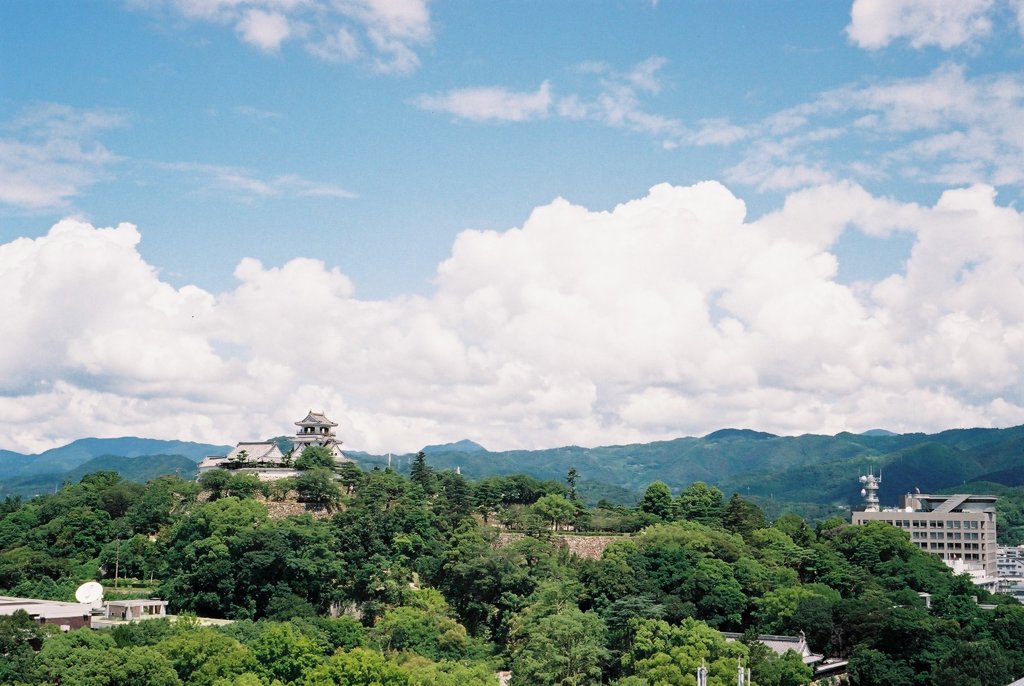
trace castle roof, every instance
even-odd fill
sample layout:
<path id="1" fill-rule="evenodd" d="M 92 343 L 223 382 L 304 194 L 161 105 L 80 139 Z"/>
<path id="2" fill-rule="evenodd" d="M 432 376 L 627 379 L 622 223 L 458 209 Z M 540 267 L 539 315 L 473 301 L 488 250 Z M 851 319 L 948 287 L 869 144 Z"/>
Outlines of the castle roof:
<path id="1" fill-rule="evenodd" d="M 326 418 L 324 413 L 315 413 L 310 410 L 306 417 L 299 421 L 294 423 L 295 425 L 300 427 L 327 426 L 331 427 L 338 426 L 337 424 Z"/>

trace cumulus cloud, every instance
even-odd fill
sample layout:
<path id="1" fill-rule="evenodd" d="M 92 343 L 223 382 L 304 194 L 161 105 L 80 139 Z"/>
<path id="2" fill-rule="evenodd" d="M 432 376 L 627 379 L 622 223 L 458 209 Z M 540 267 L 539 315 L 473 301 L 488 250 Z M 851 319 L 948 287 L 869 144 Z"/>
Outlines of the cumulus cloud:
<path id="1" fill-rule="evenodd" d="M 895 40 L 906 39 L 913 48 L 936 46 L 948 50 L 988 36 L 992 28 L 991 13 L 997 4 L 995 0 L 854 0 L 851 10 L 851 20 L 846 30 L 851 41 L 862 48 L 874 50 L 886 47 Z"/>
<path id="2" fill-rule="evenodd" d="M 653 440 L 735 425 L 786 433 L 868 429 L 929 430 L 968 425 L 1007 425 L 1024 421 L 1024 215 L 997 202 L 992 187 L 980 185 L 948 191 L 931 207 L 875 196 L 852 182 L 835 183 L 792 193 L 778 210 L 751 221 L 742 200 L 716 181 L 686 187 L 657 185 L 645 196 L 600 213 L 560 199 L 535 209 L 521 226 L 504 231 L 464 231 L 439 267 L 435 293 L 361 301 L 345 273 L 314 259 L 296 259 L 275 267 L 244 258 L 235 269 L 236 286 L 223 294 L 170 285 L 138 254 L 140 232 L 128 223 L 106 229 L 67 219 L 36 240 L 19 239 L 0 247 L 0 316 L 8 324 L 0 360 L 0 446 L 31 451 L 85 435 L 139 434 L 221 442 L 275 435 L 309 407 L 328 410 L 349 445 L 360 449 L 400 451 L 469 436 L 495 449 Z M 853 288 L 838 282 L 835 243 L 848 230 L 883 238 L 900 231 L 915 242 L 903 270 Z"/>
<path id="3" fill-rule="evenodd" d="M 68 200 L 80 194 L 82 190 L 102 179 L 118 158 L 100 142 L 99 137 L 103 132 L 124 125 L 126 118 L 123 114 L 99 110 L 84 110 L 53 103 L 45 103 L 25 109 L 17 117 L 0 128 L 0 202 L 24 209 L 37 210 L 64 206 Z"/>
<path id="4" fill-rule="evenodd" d="M 421 65 L 417 51 L 429 45 L 434 37 L 427 0 L 137 0 L 136 6 L 153 9 L 167 7 L 188 20 L 233 26 L 240 39 L 264 52 L 277 52 L 284 42 L 295 39 L 312 55 L 329 62 L 349 62 L 363 60 L 377 72 L 405 74 L 415 71 Z"/>

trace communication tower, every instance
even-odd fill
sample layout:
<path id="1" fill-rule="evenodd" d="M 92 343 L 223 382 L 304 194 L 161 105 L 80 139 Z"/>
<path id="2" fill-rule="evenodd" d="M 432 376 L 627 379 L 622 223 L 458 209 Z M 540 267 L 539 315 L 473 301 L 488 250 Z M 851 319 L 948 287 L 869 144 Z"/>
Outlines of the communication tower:
<path id="1" fill-rule="evenodd" d="M 882 480 L 880 475 L 875 475 L 870 472 L 866 475 L 860 475 L 859 480 L 862 485 L 861 496 L 864 498 L 865 512 L 880 512 L 879 500 L 877 492 Z"/>

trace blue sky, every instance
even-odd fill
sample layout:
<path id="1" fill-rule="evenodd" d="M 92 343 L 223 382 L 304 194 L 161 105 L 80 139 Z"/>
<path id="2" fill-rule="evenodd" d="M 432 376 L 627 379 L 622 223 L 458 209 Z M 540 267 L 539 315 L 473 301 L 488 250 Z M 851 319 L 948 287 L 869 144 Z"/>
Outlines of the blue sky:
<path id="1" fill-rule="evenodd" d="M 7 320 L 18 319 L 0 356 L 0 446 L 31 451 L 85 435 L 137 434 L 225 442 L 279 433 L 311 407 L 335 415 L 356 448 L 398 450 L 467 436 L 495 448 L 622 442 L 705 432 L 731 424 L 785 433 L 886 428 L 908 430 L 1024 423 L 1024 300 L 1021 220 L 1015 208 L 1024 182 L 1023 4 L 1015 0 L 803 2 L 424 2 L 420 0 L 128 0 L 0 4 L 0 260 Z M 32 432 L 21 421 L 39 413 L 65 417 Z"/>

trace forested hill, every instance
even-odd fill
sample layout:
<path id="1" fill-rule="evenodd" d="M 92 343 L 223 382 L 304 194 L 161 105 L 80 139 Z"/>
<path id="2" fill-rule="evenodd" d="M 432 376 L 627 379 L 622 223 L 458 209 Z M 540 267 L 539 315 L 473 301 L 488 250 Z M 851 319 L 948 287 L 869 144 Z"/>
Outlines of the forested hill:
<path id="1" fill-rule="evenodd" d="M 64 482 L 76 483 L 85 474 L 102 470 L 115 470 L 126 479 L 142 483 L 158 476 L 172 474 L 184 478 L 193 478 L 196 472 L 196 463 L 208 454 L 222 454 L 231 448 L 226 446 L 180 441 L 123 437 L 119 438 L 85 438 L 38 454 L 28 455 L 0 449 L 0 498 L 12 495 L 30 496 L 52 491 Z"/>
<path id="2" fill-rule="evenodd" d="M 38 454 L 23 454 L 7 450 L 0 450 L 0 472 L 6 477 L 68 472 L 95 458 L 106 456 L 133 457 L 159 455 L 180 455 L 196 462 L 211 454 L 224 454 L 231 446 L 218 445 L 172 440 L 162 440 L 131 437 L 114 438 L 83 438 L 63 446 L 51 449 Z"/>
<path id="3" fill-rule="evenodd" d="M 917 487 L 924 491 L 939 490 L 984 481 L 1012 486 L 1024 485 L 1024 426 L 1002 429 L 957 429 L 934 434 L 891 434 L 877 430 L 864 434 L 841 433 L 834 436 L 810 435 L 787 437 L 746 430 L 724 429 L 700 438 L 686 438 L 643 444 L 586 448 L 575 446 L 533 451 L 522 450 L 501 452 L 430 449 L 430 462 L 440 468 L 455 469 L 472 478 L 521 472 L 545 479 L 563 479 L 569 468 L 575 466 L 590 495 L 604 493 L 619 501 L 627 491 L 638 495 L 651 481 L 662 480 L 676 490 L 696 481 L 711 483 L 724 490 L 782 500 L 822 503 L 850 503 L 859 501 L 858 475 L 870 469 L 884 476 L 880 495 L 884 503 L 896 504 L 899 496 Z M 388 457 L 353 453 L 363 464 L 384 464 Z M 406 470 L 412 455 L 391 456 L 400 470 Z"/>
<path id="4" fill-rule="evenodd" d="M 881 500 L 886 504 L 896 504 L 900 495 L 917 487 L 923 491 L 946 490 L 979 482 L 1016 486 L 1024 485 L 1024 426 L 1002 429 L 957 429 L 934 434 L 892 434 L 882 431 L 789 437 L 742 429 L 721 429 L 701 438 L 690 437 L 652 443 L 588 448 L 573 446 L 541 450 L 490 451 L 470 441 L 425 447 L 432 464 L 441 469 L 459 469 L 470 478 L 525 473 L 544 479 L 563 479 L 571 467 L 578 469 L 582 495 L 591 503 L 603 498 L 616 502 L 633 502 L 652 481 L 661 480 L 677 490 L 697 480 L 711 483 L 726 491 L 787 501 L 849 504 L 859 501 L 857 476 L 869 469 L 882 473 Z M 84 439 L 31 457 L 0 450 L 0 492 L 13 492 L 12 486 L 58 481 L 100 455 L 133 458 L 145 455 L 179 455 L 195 461 L 207 454 L 225 453 L 227 446 L 133 438 Z M 188 465 L 150 459 L 145 467 L 126 461 L 109 465 L 129 478 L 150 478 L 158 473 L 186 474 Z M 386 465 L 388 456 L 349 452 L 362 466 Z M 391 456 L 398 471 L 407 471 L 413 454 Z M 138 476 L 129 472 L 139 467 Z"/>

